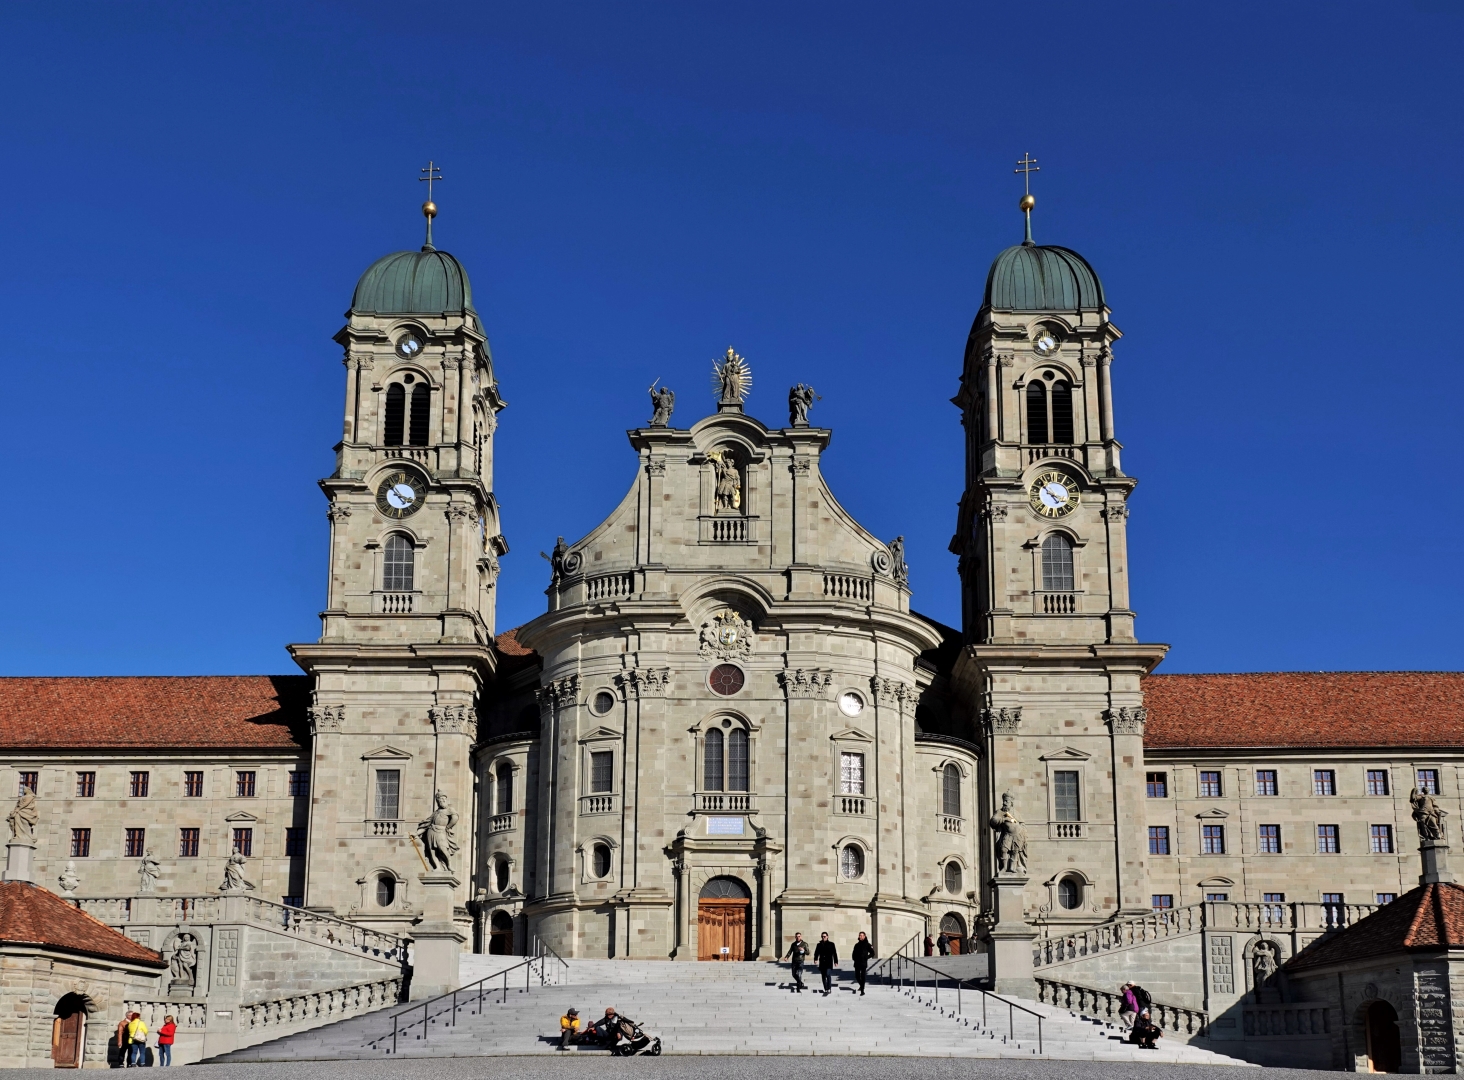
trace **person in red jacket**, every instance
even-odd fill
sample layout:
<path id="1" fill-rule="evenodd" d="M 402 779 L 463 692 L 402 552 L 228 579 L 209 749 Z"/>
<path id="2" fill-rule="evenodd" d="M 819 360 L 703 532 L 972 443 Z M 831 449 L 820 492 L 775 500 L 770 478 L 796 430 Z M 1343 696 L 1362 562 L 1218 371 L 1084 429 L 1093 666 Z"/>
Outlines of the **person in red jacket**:
<path id="1" fill-rule="evenodd" d="M 160 1066 L 171 1066 L 171 1054 L 176 1032 L 176 1021 L 172 1015 L 166 1015 L 163 1023 L 158 1030 L 158 1053 Z"/>

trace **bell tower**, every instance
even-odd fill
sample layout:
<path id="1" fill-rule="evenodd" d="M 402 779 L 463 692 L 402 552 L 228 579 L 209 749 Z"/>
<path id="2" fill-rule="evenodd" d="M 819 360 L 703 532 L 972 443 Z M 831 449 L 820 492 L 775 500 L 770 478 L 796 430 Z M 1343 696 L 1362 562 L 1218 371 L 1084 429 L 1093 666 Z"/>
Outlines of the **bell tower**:
<path id="1" fill-rule="evenodd" d="M 438 209 L 428 193 L 425 241 L 419 250 L 390 253 L 369 266 L 357 284 L 345 325 L 335 338 L 345 353 L 344 423 L 333 473 L 322 481 L 330 524 L 329 569 L 320 640 L 290 647 L 296 662 L 314 678 L 312 792 L 305 904 L 400 934 L 424 918 L 436 926 L 442 946 L 471 923 L 455 914 L 472 894 L 474 789 L 470 753 L 475 738 L 479 698 L 493 677 L 495 589 L 500 557 L 507 553 L 493 491 L 493 435 L 501 408 L 491 353 L 462 263 L 433 244 L 432 225 Z M 435 814 L 454 850 L 429 876 L 412 841 L 420 823 Z"/>
<path id="2" fill-rule="evenodd" d="M 1026 831 L 1025 885 L 1003 878 L 1004 889 L 1017 887 L 1027 923 L 1088 924 L 1147 910 L 1142 782 L 1144 713 L 1140 679 L 1162 659 L 1167 646 L 1138 644 L 1129 599 L 1126 536 L 1129 495 L 1136 481 L 1123 472 L 1115 430 L 1110 368 L 1119 331 L 1112 323 L 1100 278 L 1075 250 L 1033 242 L 1031 213 L 1036 202 L 1029 190 L 1021 201 L 1026 238 L 995 257 L 967 344 L 957 404 L 966 432 L 966 481 L 951 549 L 959 558 L 964 646 L 953 677 L 958 692 L 979 722 L 983 748 L 982 821 L 990 820 L 1008 791 Z M 989 912 L 996 902 L 993 842 L 983 850 L 983 900 Z M 1037 171 L 1026 157 L 1016 172 Z M 1004 910 L 1001 925 L 1011 927 L 1012 911 Z"/>

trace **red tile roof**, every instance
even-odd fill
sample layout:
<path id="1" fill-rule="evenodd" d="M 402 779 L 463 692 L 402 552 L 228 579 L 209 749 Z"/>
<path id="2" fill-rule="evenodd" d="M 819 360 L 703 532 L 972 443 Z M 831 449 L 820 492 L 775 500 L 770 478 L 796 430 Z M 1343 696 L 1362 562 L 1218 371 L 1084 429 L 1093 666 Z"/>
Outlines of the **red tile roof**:
<path id="1" fill-rule="evenodd" d="M 1456 884 L 1431 884 L 1418 887 L 1346 929 L 1321 939 L 1288 962 L 1284 967 L 1291 972 L 1407 950 L 1423 950 L 1464 946 L 1464 888 Z"/>
<path id="2" fill-rule="evenodd" d="M 500 658 L 497 670 L 500 675 L 510 675 L 540 663 L 540 657 L 536 652 L 520 643 L 517 637 L 518 628 L 513 628 L 498 635 L 495 642 Z"/>
<path id="3" fill-rule="evenodd" d="M 309 676 L 268 676 L 0 678 L 0 749 L 148 748 L 153 749 L 224 748 L 286 750 L 308 746 L 308 726 L 305 715 L 311 689 Z"/>
<path id="4" fill-rule="evenodd" d="M 135 942 L 44 888 L 25 882 L 0 882 L 0 943 L 38 945 L 70 952 L 162 968 L 166 966 L 159 953 Z"/>
<path id="5" fill-rule="evenodd" d="M 1150 748 L 1293 747 L 1464 747 L 1464 672 L 1361 672 L 1353 673 L 1276 673 L 1148 676 L 1142 682 L 1148 717 L 1144 744 Z"/>

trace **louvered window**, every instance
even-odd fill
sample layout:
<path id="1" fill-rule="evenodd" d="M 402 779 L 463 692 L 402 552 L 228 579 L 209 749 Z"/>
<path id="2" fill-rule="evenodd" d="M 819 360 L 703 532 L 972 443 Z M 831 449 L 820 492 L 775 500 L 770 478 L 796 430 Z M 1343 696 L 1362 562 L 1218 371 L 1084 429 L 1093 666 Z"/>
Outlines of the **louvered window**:
<path id="1" fill-rule="evenodd" d="M 1054 533 L 1045 538 L 1042 544 L 1042 588 L 1046 591 L 1072 591 L 1074 587 L 1074 578 L 1073 555 L 1071 541 L 1065 536 L 1059 533 Z"/>
<path id="2" fill-rule="evenodd" d="M 383 433 L 383 444 L 387 446 L 401 446 L 404 440 L 406 389 L 399 383 L 394 383 L 387 387 Z"/>
<path id="3" fill-rule="evenodd" d="M 410 446 L 429 446 L 430 396 L 430 386 L 424 382 L 414 387 L 411 395 Z"/>
<path id="4" fill-rule="evenodd" d="M 1051 402 L 1051 439 L 1054 444 L 1071 445 L 1074 441 L 1074 431 L 1072 389 L 1066 381 L 1057 381 L 1052 385 Z"/>
<path id="5" fill-rule="evenodd" d="M 1028 427 L 1028 443 L 1033 444 L 1044 444 L 1048 442 L 1049 427 L 1048 422 L 1048 405 L 1046 389 L 1042 382 L 1034 380 L 1028 383 L 1026 392 Z"/>

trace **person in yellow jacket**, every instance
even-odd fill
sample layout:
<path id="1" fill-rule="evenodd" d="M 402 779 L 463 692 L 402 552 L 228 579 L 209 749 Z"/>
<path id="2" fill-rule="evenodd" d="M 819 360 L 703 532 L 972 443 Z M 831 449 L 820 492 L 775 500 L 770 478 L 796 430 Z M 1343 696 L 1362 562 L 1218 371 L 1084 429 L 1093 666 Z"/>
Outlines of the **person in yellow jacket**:
<path id="1" fill-rule="evenodd" d="M 127 1029 L 129 1042 L 128 1066 L 143 1066 L 146 1062 L 146 1040 L 149 1029 L 138 1013 L 134 1012 Z"/>
<path id="2" fill-rule="evenodd" d="M 561 1017 L 561 1035 L 558 1049 L 563 1050 L 578 1042 L 581 1034 L 579 1026 L 578 1009 L 570 1008 L 565 1015 Z"/>

